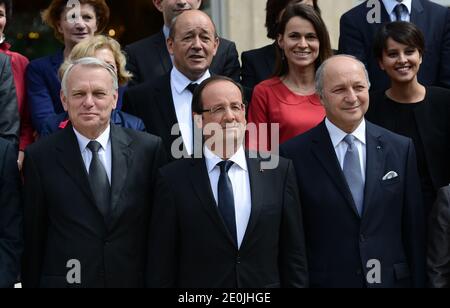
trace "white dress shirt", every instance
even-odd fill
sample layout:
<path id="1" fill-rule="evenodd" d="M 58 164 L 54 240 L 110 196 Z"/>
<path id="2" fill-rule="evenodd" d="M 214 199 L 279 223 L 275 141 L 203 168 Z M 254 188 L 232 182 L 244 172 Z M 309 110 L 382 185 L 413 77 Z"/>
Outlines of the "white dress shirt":
<path id="1" fill-rule="evenodd" d="M 251 212 L 251 192 L 248 168 L 245 153 L 242 146 L 229 160 L 234 162 L 228 173 L 233 188 L 237 233 L 238 249 L 241 246 L 248 224 Z M 205 146 L 204 151 L 206 165 L 214 197 L 217 205 L 218 205 L 218 185 L 220 174 L 220 167 L 216 165 L 223 160 L 212 152 Z"/>
<path id="2" fill-rule="evenodd" d="M 342 170 L 343 170 L 345 156 L 348 148 L 348 144 L 343 140 L 348 134 L 336 126 L 327 119 L 325 121 L 326 126 L 328 131 L 339 162 Z M 365 183 L 366 169 L 366 123 L 364 119 L 356 130 L 352 134 L 355 138 L 355 144 L 358 149 L 361 169 L 362 178 Z"/>
<path id="3" fill-rule="evenodd" d="M 407 11 L 403 10 L 401 16 L 401 20 L 409 22 L 410 21 L 410 17 L 412 5 L 412 0 L 404 0 L 400 1 L 394 0 L 383 0 L 383 3 L 390 17 L 391 21 L 396 21 L 396 16 L 394 10 L 395 6 L 400 3 L 404 4 L 407 9 Z"/>
<path id="4" fill-rule="evenodd" d="M 95 140 L 91 140 L 82 135 L 74 127 L 73 129 L 77 138 L 80 149 L 81 155 L 87 171 L 89 174 L 89 169 L 92 159 L 92 154 L 91 150 L 87 146 L 90 141 L 96 141 L 100 143 L 101 147 L 98 153 L 101 162 L 105 168 L 108 178 L 110 185 L 111 183 L 112 157 L 112 151 L 110 135 L 110 126 L 108 126 L 106 130 Z"/>
<path id="5" fill-rule="evenodd" d="M 199 84 L 203 81 L 211 76 L 209 71 L 206 71 L 202 77 L 195 81 L 191 81 L 174 66 L 171 72 L 171 88 L 173 101 L 178 122 L 185 147 L 186 150 L 189 155 L 193 155 L 193 136 L 192 103 L 193 94 L 187 89 L 188 84 L 195 83 Z"/>

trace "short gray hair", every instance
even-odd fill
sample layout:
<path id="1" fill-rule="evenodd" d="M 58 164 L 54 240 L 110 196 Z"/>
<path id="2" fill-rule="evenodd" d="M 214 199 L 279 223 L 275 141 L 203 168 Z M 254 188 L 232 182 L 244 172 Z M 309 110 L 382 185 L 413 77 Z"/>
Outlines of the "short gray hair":
<path id="1" fill-rule="evenodd" d="M 118 79 L 117 74 L 114 68 L 110 65 L 103 61 L 96 58 L 90 57 L 86 57 L 71 61 L 67 61 L 63 64 L 68 68 L 65 69 L 61 83 L 61 87 L 63 92 L 66 97 L 68 96 L 67 85 L 67 81 L 74 67 L 78 65 L 86 67 L 92 67 L 103 68 L 107 70 L 111 76 L 113 80 L 113 90 L 118 90 Z"/>
<path id="2" fill-rule="evenodd" d="M 365 66 L 360 60 L 353 56 L 349 55 L 338 55 L 330 58 L 324 61 L 319 67 L 316 72 L 315 79 L 315 83 L 316 91 L 320 98 L 323 98 L 324 82 L 323 83 L 325 69 L 327 62 L 336 57 L 344 57 L 349 58 L 354 60 L 361 65 L 364 71 L 368 86 L 369 90 L 371 86 L 371 85 L 368 72 Z"/>

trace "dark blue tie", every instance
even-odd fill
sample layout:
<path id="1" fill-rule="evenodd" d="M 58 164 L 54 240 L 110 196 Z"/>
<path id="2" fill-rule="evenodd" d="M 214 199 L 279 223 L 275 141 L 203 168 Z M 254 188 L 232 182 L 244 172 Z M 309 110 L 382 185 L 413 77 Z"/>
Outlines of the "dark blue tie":
<path id="1" fill-rule="evenodd" d="M 110 200 L 111 190 L 110 185 L 107 174 L 105 168 L 100 160 L 98 152 L 101 148 L 101 144 L 96 141 L 92 141 L 86 146 L 91 150 L 92 154 L 92 159 L 89 168 L 89 182 L 97 205 L 100 211 L 105 218 L 107 218 L 109 214 L 110 206 Z"/>
<path id="2" fill-rule="evenodd" d="M 196 88 L 200 85 L 196 83 L 192 83 L 190 84 L 186 87 L 193 95 L 194 93 L 196 89 Z"/>
<path id="3" fill-rule="evenodd" d="M 234 163 L 228 160 L 227 161 L 223 161 L 217 164 L 220 168 L 220 175 L 218 185 L 218 206 L 219 210 L 228 229 L 237 247 L 237 235 L 235 213 L 235 209 L 233 189 L 232 184 L 228 175 L 228 171 Z"/>
<path id="4" fill-rule="evenodd" d="M 396 17 L 396 21 L 402 21 L 401 17 L 402 15 L 402 13 L 405 7 L 405 5 L 401 3 L 397 4 L 394 8 L 394 12 Z"/>

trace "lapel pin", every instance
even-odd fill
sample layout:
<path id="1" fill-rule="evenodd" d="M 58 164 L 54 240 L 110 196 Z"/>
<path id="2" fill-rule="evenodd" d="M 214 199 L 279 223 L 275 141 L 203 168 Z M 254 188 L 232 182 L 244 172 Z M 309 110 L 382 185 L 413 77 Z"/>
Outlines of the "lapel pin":
<path id="1" fill-rule="evenodd" d="M 377 146 L 377 149 L 380 150 L 383 148 L 381 146 Z"/>

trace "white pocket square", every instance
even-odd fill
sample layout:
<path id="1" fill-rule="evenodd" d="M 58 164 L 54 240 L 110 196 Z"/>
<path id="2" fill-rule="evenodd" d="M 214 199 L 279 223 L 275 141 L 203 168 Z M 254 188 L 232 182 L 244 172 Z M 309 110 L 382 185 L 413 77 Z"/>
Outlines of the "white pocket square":
<path id="1" fill-rule="evenodd" d="M 387 173 L 382 179 L 383 181 L 390 180 L 399 176 L 395 171 L 391 171 Z"/>

